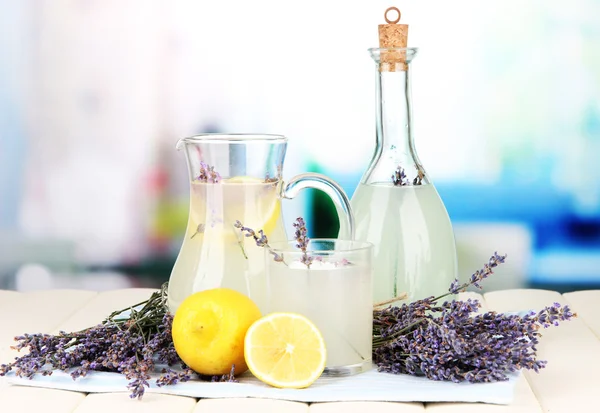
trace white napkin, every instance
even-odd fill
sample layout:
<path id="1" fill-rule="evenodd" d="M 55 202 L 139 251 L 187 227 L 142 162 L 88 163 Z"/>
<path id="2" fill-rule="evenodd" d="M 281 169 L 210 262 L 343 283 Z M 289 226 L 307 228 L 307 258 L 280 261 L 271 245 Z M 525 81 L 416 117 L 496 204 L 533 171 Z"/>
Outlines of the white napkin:
<path id="1" fill-rule="evenodd" d="M 227 398 L 254 397 L 306 402 L 371 401 L 408 402 L 479 402 L 497 404 L 509 404 L 513 399 L 515 385 L 521 373 L 509 374 L 509 381 L 477 384 L 434 381 L 421 377 L 380 373 L 374 369 L 361 374 L 345 377 L 321 377 L 307 389 L 277 389 L 264 384 L 247 372 L 238 378 L 239 383 L 217 383 L 194 380 L 179 383 L 173 386 L 158 387 L 155 383 L 158 374 L 151 380 L 146 392 L 169 394 L 202 398 Z M 123 375 L 109 372 L 90 372 L 87 376 L 73 380 L 69 374 L 56 370 L 51 376 L 36 375 L 33 379 L 17 378 L 12 371 L 4 379 L 13 384 L 76 391 L 90 393 L 119 392 L 128 392 L 127 386 L 128 382 Z"/>

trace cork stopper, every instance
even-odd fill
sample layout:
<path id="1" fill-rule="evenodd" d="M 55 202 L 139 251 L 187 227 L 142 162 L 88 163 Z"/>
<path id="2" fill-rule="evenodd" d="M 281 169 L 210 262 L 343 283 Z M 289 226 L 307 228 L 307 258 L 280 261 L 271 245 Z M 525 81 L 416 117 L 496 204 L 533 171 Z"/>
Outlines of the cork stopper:
<path id="1" fill-rule="evenodd" d="M 408 25 L 404 24 L 398 24 L 401 18 L 401 11 L 396 7 L 390 7 L 383 13 L 387 24 L 379 24 L 379 47 L 383 49 L 400 48 L 407 48 Z M 389 50 L 380 52 L 380 71 L 387 71 L 391 72 L 407 70 L 406 57 L 406 51 Z M 390 12 L 395 12 L 398 16 L 392 20 L 389 17 Z"/>

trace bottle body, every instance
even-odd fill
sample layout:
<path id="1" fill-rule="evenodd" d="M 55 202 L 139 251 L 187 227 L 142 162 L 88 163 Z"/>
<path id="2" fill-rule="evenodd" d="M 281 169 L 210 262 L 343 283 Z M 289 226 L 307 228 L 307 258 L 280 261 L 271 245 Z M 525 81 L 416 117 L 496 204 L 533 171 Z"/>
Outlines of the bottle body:
<path id="1" fill-rule="evenodd" d="M 417 49 L 371 49 L 371 54 L 376 64 L 376 144 L 372 160 L 353 196 L 351 203 L 355 216 L 357 240 L 371 242 L 374 246 L 373 298 L 376 303 L 392 299 L 406 292 L 410 300 L 440 295 L 446 291 L 457 276 L 457 264 L 455 240 L 448 213 L 435 187 L 431 181 L 417 155 L 413 135 L 410 81 L 410 64 L 416 53 Z M 390 66 L 390 56 L 399 56 L 401 60 Z"/>
<path id="2" fill-rule="evenodd" d="M 380 302 L 394 298 L 404 292 L 408 293 L 410 299 L 418 299 L 433 295 L 437 296 L 446 291 L 456 276 L 457 266 L 455 241 L 451 223 L 444 205 L 433 184 L 397 187 L 390 183 L 361 184 L 356 190 L 351 202 L 356 220 L 356 239 L 374 243 L 374 269 L 373 296 L 374 302 Z"/>

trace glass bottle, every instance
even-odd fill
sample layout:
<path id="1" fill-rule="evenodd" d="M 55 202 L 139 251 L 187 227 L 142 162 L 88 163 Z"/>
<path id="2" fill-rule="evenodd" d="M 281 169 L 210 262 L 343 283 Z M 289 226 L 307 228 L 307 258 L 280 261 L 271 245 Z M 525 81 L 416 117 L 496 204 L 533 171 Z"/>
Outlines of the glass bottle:
<path id="1" fill-rule="evenodd" d="M 374 269 L 373 284 L 374 302 L 380 302 L 392 299 L 406 292 L 410 300 L 439 295 L 447 290 L 457 274 L 457 263 L 455 242 L 451 223 L 445 207 L 437 191 L 417 156 L 413 135 L 410 85 L 411 63 L 417 52 L 417 48 L 399 48 L 391 49 L 375 48 L 369 50 L 377 68 L 376 85 L 377 106 L 376 111 L 376 144 L 373 157 L 352 198 L 351 203 L 355 216 L 356 239 L 374 243 Z M 392 54 L 402 57 L 400 63 L 394 63 L 395 68 L 386 63 Z"/>

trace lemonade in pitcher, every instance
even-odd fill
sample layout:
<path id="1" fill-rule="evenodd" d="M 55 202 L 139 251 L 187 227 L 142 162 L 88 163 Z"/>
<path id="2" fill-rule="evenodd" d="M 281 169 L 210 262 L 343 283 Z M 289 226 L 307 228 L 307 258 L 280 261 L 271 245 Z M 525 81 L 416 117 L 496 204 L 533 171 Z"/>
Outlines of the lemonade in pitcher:
<path id="1" fill-rule="evenodd" d="M 193 182 L 190 197 L 190 210 L 187 229 L 181 250 L 172 272 L 169 293 L 169 309 L 175 309 L 186 298 L 189 292 L 221 287 L 231 288 L 247 295 L 258 303 L 264 301 L 266 279 L 264 269 L 264 251 L 255 245 L 254 239 L 246 237 L 233 225 L 238 219 L 250 228 L 262 229 L 270 240 L 285 240 L 285 233 L 280 212 L 281 202 L 278 195 L 279 181 L 266 182 L 250 177 L 227 178 L 218 183 Z"/>

